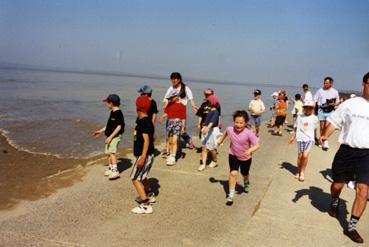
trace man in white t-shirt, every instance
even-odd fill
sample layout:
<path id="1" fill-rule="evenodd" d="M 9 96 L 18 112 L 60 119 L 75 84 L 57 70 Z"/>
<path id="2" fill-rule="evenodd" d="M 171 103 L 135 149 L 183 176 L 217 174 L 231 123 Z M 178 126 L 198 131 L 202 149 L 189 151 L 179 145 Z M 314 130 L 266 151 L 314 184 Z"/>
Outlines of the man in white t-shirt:
<path id="1" fill-rule="evenodd" d="M 363 240 L 356 230 L 356 225 L 363 213 L 367 203 L 369 184 L 369 72 L 363 78 L 363 92 L 362 97 L 358 97 L 348 100 L 341 104 L 338 108 L 328 119 L 329 124 L 320 138 L 321 143 L 327 140 L 332 133 L 337 129 L 341 130 L 339 141 L 341 145 L 335 156 L 332 166 L 332 174 L 333 182 L 331 186 L 331 192 L 332 200 L 329 212 L 330 216 L 337 217 L 339 210 L 340 194 L 345 184 L 351 181 L 356 181 L 356 197 L 352 208 L 350 221 L 347 228 L 344 232 L 352 241 L 363 244 Z"/>
<path id="2" fill-rule="evenodd" d="M 322 135 L 327 125 L 327 119 L 334 111 L 336 106 L 338 106 L 339 102 L 339 94 L 337 90 L 333 88 L 333 78 L 327 76 L 324 80 L 324 86 L 317 91 L 314 96 L 314 101 L 317 103 L 318 107 L 318 117 L 320 121 L 320 135 Z M 327 141 L 325 141 L 322 145 L 323 150 L 328 150 L 329 146 Z"/>
<path id="3" fill-rule="evenodd" d="M 313 96 L 310 90 L 309 91 L 309 87 L 308 84 L 303 84 L 302 88 L 303 88 L 304 95 L 303 102 L 308 101 L 313 101 Z"/>

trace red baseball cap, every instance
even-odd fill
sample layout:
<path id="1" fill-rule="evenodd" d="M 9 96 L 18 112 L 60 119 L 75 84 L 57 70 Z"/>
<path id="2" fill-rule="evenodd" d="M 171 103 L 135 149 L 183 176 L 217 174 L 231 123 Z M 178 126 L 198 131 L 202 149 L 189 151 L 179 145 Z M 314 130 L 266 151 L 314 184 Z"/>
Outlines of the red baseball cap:
<path id="1" fill-rule="evenodd" d="M 136 100 L 136 106 L 137 110 L 143 112 L 147 113 L 149 110 L 151 105 L 151 101 L 148 96 L 144 95 L 143 96 L 139 96 Z"/>

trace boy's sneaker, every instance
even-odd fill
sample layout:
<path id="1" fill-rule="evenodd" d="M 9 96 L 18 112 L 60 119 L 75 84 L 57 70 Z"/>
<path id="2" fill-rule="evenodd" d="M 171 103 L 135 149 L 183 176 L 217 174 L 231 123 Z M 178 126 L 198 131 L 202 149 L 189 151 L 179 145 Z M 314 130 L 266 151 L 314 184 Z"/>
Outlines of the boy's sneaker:
<path id="1" fill-rule="evenodd" d="M 172 166 L 176 164 L 176 159 L 174 155 L 169 155 L 167 158 L 167 162 L 165 163 L 169 166 Z"/>
<path id="2" fill-rule="evenodd" d="M 329 145 L 327 140 L 325 141 L 324 142 L 322 146 L 322 148 L 325 152 L 326 151 L 329 149 Z"/>
<path id="3" fill-rule="evenodd" d="M 244 184 L 244 189 L 245 193 L 249 193 L 249 192 L 251 188 L 251 184 L 248 182 Z"/>
<path id="4" fill-rule="evenodd" d="M 110 168 L 106 170 L 104 174 L 104 176 L 109 176 L 111 173 L 111 169 Z"/>
<path id="5" fill-rule="evenodd" d="M 153 209 L 151 205 L 149 204 L 140 204 L 140 205 L 132 209 L 131 212 L 135 214 L 149 214 L 153 213 Z"/>
<path id="6" fill-rule="evenodd" d="M 214 168 L 218 166 L 217 162 L 212 161 L 209 165 L 210 168 Z"/>
<path id="7" fill-rule="evenodd" d="M 202 171 L 205 170 L 206 166 L 205 164 L 201 164 L 198 168 L 198 171 Z"/>
<path id="8" fill-rule="evenodd" d="M 110 180 L 112 180 L 116 179 L 120 177 L 119 171 L 117 170 L 111 170 L 110 174 L 108 176 Z"/>
<path id="9" fill-rule="evenodd" d="M 156 203 L 156 199 L 155 194 L 151 192 L 152 193 L 148 193 L 148 196 L 147 194 L 149 201 L 149 203 Z M 139 197 L 138 197 L 134 200 L 138 203 L 141 204 L 142 202 L 141 198 Z"/>
<path id="10" fill-rule="evenodd" d="M 226 201 L 226 205 L 231 206 L 233 203 L 234 196 L 228 195 Z"/>

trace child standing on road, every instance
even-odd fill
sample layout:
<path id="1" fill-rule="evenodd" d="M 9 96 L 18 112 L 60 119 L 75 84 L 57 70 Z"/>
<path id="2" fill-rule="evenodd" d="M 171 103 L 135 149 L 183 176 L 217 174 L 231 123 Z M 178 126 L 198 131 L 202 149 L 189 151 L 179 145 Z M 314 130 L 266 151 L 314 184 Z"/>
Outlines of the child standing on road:
<path id="1" fill-rule="evenodd" d="M 276 114 L 276 118 L 274 127 L 274 131 L 273 134 L 276 135 L 282 136 L 282 128 L 285 122 L 287 114 L 288 106 L 287 102 L 286 101 L 286 96 L 284 92 L 280 92 L 278 98 L 278 102 L 275 107 Z"/>
<path id="2" fill-rule="evenodd" d="M 292 113 L 294 122 L 293 121 L 293 125 L 294 125 L 298 116 L 303 114 L 303 103 L 302 98 L 300 94 L 296 94 L 295 97 L 295 99 L 293 109 L 291 113 Z"/>
<path id="3" fill-rule="evenodd" d="M 244 190 L 247 194 L 250 189 L 249 172 L 252 160 L 252 153 L 256 151 L 260 146 L 258 137 L 250 130 L 246 127 L 249 119 L 246 111 L 236 111 L 233 116 L 234 124 L 235 125 L 227 127 L 225 132 L 223 136 L 219 142 L 219 145 L 223 143 L 226 137 L 229 137 L 230 141 L 229 156 L 229 164 L 230 168 L 229 181 L 229 193 L 227 199 L 227 205 L 232 205 L 235 193 L 235 187 L 236 187 L 238 171 L 241 170 L 241 173 L 244 179 Z"/>
<path id="4" fill-rule="evenodd" d="M 309 154 L 312 146 L 314 145 L 315 140 L 314 135 L 315 137 L 315 131 L 318 127 L 319 124 L 319 120 L 315 114 L 314 116 L 314 109 L 315 105 L 314 101 L 308 100 L 304 102 L 303 109 L 303 115 L 298 116 L 296 120 L 294 128 L 295 128 L 295 133 L 291 137 L 289 141 L 289 145 L 293 143 L 295 139 L 297 139 L 298 153 L 297 164 L 298 168 L 298 172 L 295 177 L 301 182 L 303 182 L 305 178 L 305 171 L 307 166 Z"/>
<path id="5" fill-rule="evenodd" d="M 219 125 L 219 113 L 217 109 L 219 108 L 219 98 L 211 94 L 207 99 L 211 107 L 210 112 L 208 113 L 204 123 L 204 126 L 201 131 L 202 133 L 202 162 L 198 168 L 198 171 L 202 171 L 206 168 L 206 164 L 208 155 L 209 150 L 211 155 L 212 160 L 208 167 L 215 168 L 217 165 L 217 153 L 216 148 L 217 146 L 216 139 L 220 132 L 218 125 Z"/>
<path id="6" fill-rule="evenodd" d="M 166 99 L 169 101 L 168 105 L 166 106 L 164 115 L 160 117 L 159 121 L 162 123 L 164 118 L 168 118 L 167 126 L 166 131 L 167 129 L 168 146 L 169 154 L 167 157 L 167 162 L 166 162 L 168 166 L 172 166 L 176 164 L 176 156 L 178 148 L 178 143 L 180 135 L 184 133 L 186 124 L 185 125 L 186 117 L 186 107 L 180 102 L 179 93 L 177 90 L 172 90 L 168 95 Z"/>
<path id="7" fill-rule="evenodd" d="M 152 165 L 154 158 L 154 126 L 152 120 L 147 116 L 151 105 L 151 101 L 148 96 L 144 95 L 145 96 L 139 96 L 136 100 L 137 118 L 138 118 L 134 133 L 134 146 L 133 150 L 136 160 L 131 173 L 131 178 L 134 186 L 139 195 L 140 196 L 136 200 L 140 205 L 136 207 L 130 212 L 137 214 L 149 214 L 153 212 L 152 205 L 150 205 L 156 201 L 155 196 L 151 191 L 150 183 L 147 177 Z"/>
<path id="8" fill-rule="evenodd" d="M 122 112 L 119 108 L 120 104 L 120 100 L 119 96 L 115 94 L 110 94 L 107 98 L 103 100 L 107 105 L 110 110 L 111 110 L 109 118 L 106 126 L 94 132 L 94 136 L 97 138 L 104 132 L 106 137 L 105 142 L 105 152 L 108 156 L 108 161 L 109 167 L 106 171 L 104 175 L 107 176 L 111 180 L 119 178 L 120 176 L 117 165 L 117 159 L 116 154 L 118 146 L 121 140 L 121 135 L 123 134 L 125 126 L 124 117 Z"/>
<path id="9" fill-rule="evenodd" d="M 250 121 L 253 126 L 254 126 L 256 135 L 258 136 L 259 134 L 259 128 L 261 124 L 261 116 L 265 111 L 265 106 L 262 100 L 261 99 L 261 91 L 257 89 L 254 92 L 254 99 L 250 101 L 248 109 L 251 115 Z"/>

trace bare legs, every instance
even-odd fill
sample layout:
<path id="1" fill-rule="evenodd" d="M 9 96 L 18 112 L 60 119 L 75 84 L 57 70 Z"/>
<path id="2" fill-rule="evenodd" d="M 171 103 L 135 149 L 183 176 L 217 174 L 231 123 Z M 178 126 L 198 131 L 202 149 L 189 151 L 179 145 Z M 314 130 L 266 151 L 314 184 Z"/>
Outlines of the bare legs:
<path id="1" fill-rule="evenodd" d="M 298 174 L 296 174 L 296 178 L 298 178 L 300 182 L 304 181 L 305 176 L 304 178 L 306 168 L 307 166 L 309 154 L 309 152 L 302 152 L 304 153 L 300 153 L 299 152 L 297 161 L 298 169 Z"/>

